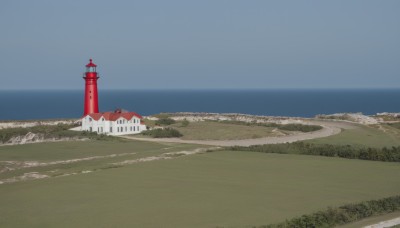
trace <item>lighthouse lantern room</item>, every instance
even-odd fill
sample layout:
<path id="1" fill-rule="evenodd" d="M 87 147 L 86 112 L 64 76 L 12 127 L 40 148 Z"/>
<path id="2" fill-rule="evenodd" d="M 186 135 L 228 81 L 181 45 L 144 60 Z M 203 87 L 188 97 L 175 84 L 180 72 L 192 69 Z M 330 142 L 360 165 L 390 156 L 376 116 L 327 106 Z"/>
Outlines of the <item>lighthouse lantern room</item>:
<path id="1" fill-rule="evenodd" d="M 96 70 L 97 65 L 92 62 L 92 59 L 88 60 L 90 61 L 86 66 L 86 71 L 83 78 L 84 78 L 85 82 L 85 88 L 84 109 L 84 116 L 88 114 L 94 113 L 98 113 L 99 112 L 98 103 L 98 95 L 97 82 L 98 78 L 99 78 L 97 73 Z"/>

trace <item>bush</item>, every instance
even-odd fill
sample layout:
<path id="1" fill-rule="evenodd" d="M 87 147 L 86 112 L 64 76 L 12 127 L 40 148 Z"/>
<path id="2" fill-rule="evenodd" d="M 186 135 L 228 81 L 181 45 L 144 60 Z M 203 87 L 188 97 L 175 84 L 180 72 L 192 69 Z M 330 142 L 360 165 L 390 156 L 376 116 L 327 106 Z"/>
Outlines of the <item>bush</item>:
<path id="1" fill-rule="evenodd" d="M 398 123 L 388 123 L 388 125 L 395 128 L 400 129 L 400 122 L 396 122 Z"/>
<path id="2" fill-rule="evenodd" d="M 162 129 L 157 129 L 147 130 L 141 133 L 144 135 L 150 136 L 154 138 L 168 138 L 177 137 L 181 137 L 182 135 L 178 130 L 170 128 L 166 128 Z"/>
<path id="3" fill-rule="evenodd" d="M 218 121 L 224 123 L 241 125 L 252 126 L 260 126 L 277 128 L 281 130 L 290 131 L 310 132 L 320 130 L 322 129 L 322 127 L 318 125 L 314 125 L 294 124 L 287 124 L 267 123 L 248 122 L 238 121 L 232 121 L 227 120 L 223 121 Z"/>
<path id="4" fill-rule="evenodd" d="M 336 208 L 331 208 L 311 214 L 301 216 L 297 218 L 291 219 L 281 223 L 268 225 L 261 227 L 272 228 L 285 228 L 294 227 L 298 228 L 319 227 L 333 227 L 344 224 L 353 222 L 372 216 L 398 211 L 400 210 L 400 196 L 395 196 L 391 197 L 385 198 L 378 200 L 373 200 L 359 203 L 355 204 L 349 204 Z"/>
<path id="5" fill-rule="evenodd" d="M 276 144 L 256 145 L 247 147 L 235 146 L 230 148 L 231 150 L 244 151 L 248 151 L 268 153 L 293 154 L 315 155 L 320 156 L 334 157 L 338 157 L 352 159 L 357 159 L 379 161 L 396 162 L 400 162 L 400 146 L 396 147 L 388 148 L 385 147 L 380 149 L 376 148 L 356 148 L 349 145 L 334 145 L 324 144 L 320 145 L 301 142 L 296 142 L 294 143 Z"/>
<path id="6" fill-rule="evenodd" d="M 0 143 L 5 143 L 14 137 L 20 136 L 24 136 L 29 132 L 43 135 L 44 139 L 55 138 L 59 139 L 64 138 L 84 138 L 97 139 L 106 140 L 115 139 L 115 137 L 102 135 L 98 135 L 97 133 L 93 132 L 70 131 L 69 129 L 76 125 L 70 124 L 59 124 L 57 125 L 40 125 L 32 127 L 22 128 L 9 128 L 0 130 Z"/>
<path id="7" fill-rule="evenodd" d="M 292 131 L 310 132 L 320 130 L 322 129 L 322 127 L 317 125 L 312 125 L 294 124 L 285 124 L 281 125 L 278 125 L 277 128 L 281 130 Z"/>
<path id="8" fill-rule="evenodd" d="M 190 122 L 188 120 L 184 119 L 181 123 L 181 127 L 187 127 L 188 126 Z"/>
<path id="9" fill-rule="evenodd" d="M 172 119 L 167 117 L 168 118 L 161 118 L 156 121 L 155 122 L 156 125 L 170 125 L 175 123 L 175 120 Z"/>

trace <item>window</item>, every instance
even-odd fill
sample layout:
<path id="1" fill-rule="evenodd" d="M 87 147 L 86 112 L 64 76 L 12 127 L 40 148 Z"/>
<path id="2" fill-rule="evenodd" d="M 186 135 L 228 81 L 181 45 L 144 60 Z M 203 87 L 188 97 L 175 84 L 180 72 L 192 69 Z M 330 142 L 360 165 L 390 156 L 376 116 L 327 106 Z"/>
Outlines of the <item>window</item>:
<path id="1" fill-rule="evenodd" d="M 89 131 L 92 132 L 92 127 L 91 128 L 90 126 Z"/>
<path id="2" fill-rule="evenodd" d="M 127 127 L 125 127 L 125 131 L 127 131 Z"/>
<path id="3" fill-rule="evenodd" d="M 92 118 L 89 118 L 89 122 L 93 121 L 92 120 Z"/>
<path id="4" fill-rule="evenodd" d="M 112 134 L 112 127 L 110 127 L 110 131 Z"/>
<path id="5" fill-rule="evenodd" d="M 103 121 L 106 119 L 102 118 L 102 122 Z"/>
<path id="6" fill-rule="evenodd" d="M 136 131 L 136 127 L 133 127 L 133 131 Z"/>

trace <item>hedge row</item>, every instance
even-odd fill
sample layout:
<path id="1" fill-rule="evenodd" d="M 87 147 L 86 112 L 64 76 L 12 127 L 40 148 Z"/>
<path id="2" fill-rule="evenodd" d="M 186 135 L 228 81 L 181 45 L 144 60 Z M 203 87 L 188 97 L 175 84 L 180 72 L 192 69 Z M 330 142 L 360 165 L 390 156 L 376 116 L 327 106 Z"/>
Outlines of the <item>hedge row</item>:
<path id="1" fill-rule="evenodd" d="M 396 147 L 386 148 L 388 147 L 380 148 L 365 148 L 353 147 L 349 145 L 336 145 L 324 144 L 320 145 L 301 142 L 297 142 L 293 143 L 278 144 L 256 145 L 247 147 L 235 146 L 230 148 L 231 150 L 242 151 L 250 151 L 268 153 L 293 154 L 316 155 L 321 156 L 334 157 L 338 157 L 352 159 L 357 159 L 379 161 L 400 162 L 400 146 Z"/>
<path id="2" fill-rule="evenodd" d="M 295 124 L 287 124 L 267 123 L 262 123 L 250 122 L 236 121 L 232 121 L 227 120 L 223 121 L 217 121 L 223 123 L 242 125 L 251 126 L 257 126 L 272 127 L 277 128 L 281 130 L 292 131 L 309 132 L 316 131 L 322 129 L 322 127 L 317 125 L 313 125 Z"/>
<path id="3" fill-rule="evenodd" d="M 175 120 L 167 117 L 165 118 L 159 118 L 159 119 L 155 121 L 155 124 L 160 126 L 161 125 L 170 125 L 175 123 Z"/>
<path id="4" fill-rule="evenodd" d="M 395 196 L 377 200 L 373 200 L 359 203 L 355 204 L 349 204 L 336 208 L 328 208 L 327 210 L 319 211 L 315 213 L 288 220 L 282 223 L 259 226 L 257 227 L 264 228 L 301 228 L 324 227 L 332 227 L 358 221 L 365 218 L 372 216 L 384 214 L 397 211 L 400 211 L 400 196 Z"/>
<path id="5" fill-rule="evenodd" d="M 158 128 L 159 129 L 155 129 L 144 131 L 141 133 L 144 135 L 150 136 L 154 138 L 166 138 L 177 137 L 181 137 L 182 135 L 178 130 L 170 128 L 166 128 L 162 129 Z"/>

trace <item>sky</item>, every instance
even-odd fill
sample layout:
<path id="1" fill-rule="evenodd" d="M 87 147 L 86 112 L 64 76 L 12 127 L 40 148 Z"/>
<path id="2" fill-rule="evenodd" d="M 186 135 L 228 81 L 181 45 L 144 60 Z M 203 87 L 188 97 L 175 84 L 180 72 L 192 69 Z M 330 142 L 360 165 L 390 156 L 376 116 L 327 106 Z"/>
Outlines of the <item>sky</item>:
<path id="1" fill-rule="evenodd" d="M 82 75 L 90 57 L 98 65 L 99 87 L 105 89 L 265 89 L 300 88 L 400 88 L 400 0 L 337 0 L 333 1 L 265 0 L 179 0 L 108 1 L 104 0 L 0 0 L 0 90 L 53 89 L 84 89 Z"/>

